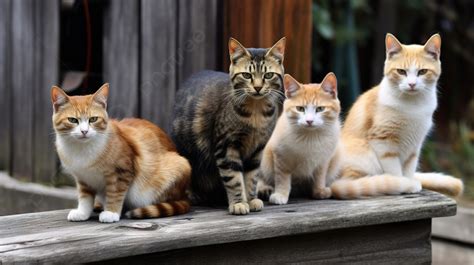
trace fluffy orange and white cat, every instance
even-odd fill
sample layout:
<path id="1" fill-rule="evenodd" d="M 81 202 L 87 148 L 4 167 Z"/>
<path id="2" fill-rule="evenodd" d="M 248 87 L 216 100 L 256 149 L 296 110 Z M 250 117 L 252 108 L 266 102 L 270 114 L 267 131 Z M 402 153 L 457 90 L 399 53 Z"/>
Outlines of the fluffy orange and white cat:
<path id="1" fill-rule="evenodd" d="M 338 168 L 337 149 L 339 140 L 340 124 L 339 118 L 340 110 L 340 103 L 337 96 L 337 79 L 333 73 L 328 73 L 320 84 L 301 84 L 288 74 L 284 76 L 284 85 L 286 98 L 284 102 L 283 113 L 279 118 L 271 137 L 264 150 L 260 170 L 260 179 L 257 185 L 257 189 L 263 198 L 269 195 L 269 202 L 273 204 L 287 204 L 292 186 L 304 194 L 305 186 L 311 186 L 310 191 L 311 196 L 316 199 L 323 199 L 331 197 L 331 191 L 327 184 L 332 181 L 336 174 Z"/>
<path id="2" fill-rule="evenodd" d="M 435 34 L 423 45 L 403 45 L 391 34 L 386 35 L 386 57 L 384 69 L 384 77 L 379 85 L 371 89 L 359 97 L 351 109 L 344 123 L 341 140 L 343 149 L 341 165 L 340 178 L 330 186 L 335 198 L 354 198 L 386 194 L 415 193 L 424 188 L 441 192 L 455 197 L 463 191 L 463 183 L 458 179 L 438 173 L 420 173 L 416 172 L 420 153 L 423 143 L 432 126 L 432 116 L 437 107 L 437 82 L 441 73 L 441 64 L 440 60 L 441 44 L 440 35 Z"/>
<path id="3" fill-rule="evenodd" d="M 72 221 L 84 221 L 89 219 L 94 207 L 94 198 L 105 207 L 99 216 L 100 222 L 109 223 L 119 221 L 123 208 L 128 209 L 126 216 L 130 218 L 147 218 L 167 216 L 189 212 L 189 204 L 186 193 L 190 182 L 191 167 L 187 160 L 177 153 L 174 145 L 168 136 L 160 129 L 149 121 L 138 119 L 126 119 L 119 121 L 108 118 L 106 109 L 109 84 L 104 84 L 95 94 L 84 96 L 69 96 L 58 87 L 52 86 L 51 97 L 54 109 L 53 124 L 56 134 L 56 143 L 57 151 L 63 167 L 68 172 L 75 178 L 78 190 L 78 208 L 70 211 L 67 220 Z"/>

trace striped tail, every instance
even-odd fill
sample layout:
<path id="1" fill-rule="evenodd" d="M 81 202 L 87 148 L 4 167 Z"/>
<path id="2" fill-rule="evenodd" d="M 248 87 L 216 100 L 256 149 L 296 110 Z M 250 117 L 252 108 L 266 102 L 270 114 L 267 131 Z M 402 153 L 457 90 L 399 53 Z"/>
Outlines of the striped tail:
<path id="1" fill-rule="evenodd" d="M 415 193 L 421 191 L 421 184 L 418 180 L 405 177 L 401 177 L 384 174 L 385 175 L 368 176 L 355 179 L 340 179 L 335 181 L 330 187 L 334 198 L 341 199 L 353 199 L 371 196 L 386 195 L 393 195 L 405 193 Z"/>
<path id="2" fill-rule="evenodd" d="M 165 202 L 134 209 L 125 213 L 126 218 L 137 219 L 154 218 L 163 217 L 167 217 L 182 214 L 188 213 L 190 210 L 190 202 L 187 200 L 179 200 L 177 201 Z"/>
<path id="3" fill-rule="evenodd" d="M 442 193 L 446 195 L 456 197 L 462 194 L 464 186 L 463 187 L 463 182 L 459 179 L 446 175 L 439 173 L 424 173 L 416 172 L 414 178 L 418 180 L 422 183 L 423 188 L 431 190 Z"/>

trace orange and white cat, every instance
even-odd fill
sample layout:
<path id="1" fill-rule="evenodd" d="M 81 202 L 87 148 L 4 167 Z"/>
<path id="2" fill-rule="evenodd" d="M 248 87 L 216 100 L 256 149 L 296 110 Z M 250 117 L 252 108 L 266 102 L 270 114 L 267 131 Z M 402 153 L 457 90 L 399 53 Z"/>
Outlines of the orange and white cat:
<path id="1" fill-rule="evenodd" d="M 94 198 L 105 207 L 99 216 L 100 222 L 109 223 L 119 221 L 123 208 L 131 210 L 125 214 L 130 218 L 147 218 L 167 216 L 189 212 L 189 204 L 186 193 L 190 182 L 191 167 L 188 161 L 177 153 L 174 145 L 168 136 L 160 129 L 149 121 L 138 119 L 126 119 L 119 121 L 108 118 L 106 109 L 109 84 L 104 84 L 95 94 L 84 96 L 69 96 L 58 87 L 52 86 L 51 97 L 54 109 L 53 124 L 56 134 L 56 145 L 58 154 L 64 168 L 68 172 L 75 178 L 78 190 L 78 208 L 70 211 L 67 220 L 72 221 L 84 221 L 89 219 L 94 207 Z"/>
<path id="2" fill-rule="evenodd" d="M 379 85 L 371 89 L 359 97 L 351 109 L 344 123 L 341 140 L 343 148 L 341 165 L 340 178 L 330 186 L 335 198 L 354 198 L 386 194 L 414 193 L 420 191 L 422 187 L 428 189 L 442 192 L 455 197 L 462 192 L 463 186 L 462 182 L 455 178 L 438 173 L 420 173 L 416 172 L 421 148 L 424 140 L 432 127 L 432 116 L 437 107 L 437 82 L 441 73 L 440 51 L 441 47 L 441 35 L 435 34 L 423 45 L 403 45 L 391 34 L 386 35 L 386 57 L 384 69 L 384 77 Z"/>
<path id="3" fill-rule="evenodd" d="M 264 150 L 260 170 L 261 178 L 256 186 L 260 194 L 264 196 L 273 191 L 269 198 L 269 202 L 273 204 L 287 204 L 292 186 L 292 182 L 296 185 L 312 184 L 312 198 L 323 199 L 331 197 L 331 189 L 325 185 L 333 179 L 337 172 L 337 149 L 339 140 L 340 126 L 339 116 L 340 112 L 340 103 L 337 97 L 337 83 L 336 76 L 329 72 L 320 84 L 301 84 L 288 74 L 284 75 L 284 84 L 286 99 L 284 103 L 283 113 L 279 118 L 269 141 Z"/>

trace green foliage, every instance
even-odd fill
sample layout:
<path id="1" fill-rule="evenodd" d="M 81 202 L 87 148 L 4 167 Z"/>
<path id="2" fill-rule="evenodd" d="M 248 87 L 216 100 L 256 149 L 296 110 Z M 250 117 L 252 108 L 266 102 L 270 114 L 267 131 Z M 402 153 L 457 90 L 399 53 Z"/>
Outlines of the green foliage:
<path id="1" fill-rule="evenodd" d="M 469 126 L 467 122 L 461 122 L 459 123 L 451 122 L 450 127 L 450 138 L 447 143 L 429 140 L 425 143 L 422 154 L 422 161 L 421 163 L 423 171 L 430 171 L 443 172 L 452 175 L 461 179 L 464 181 L 465 187 L 464 196 L 470 200 L 474 200 L 474 130 Z"/>

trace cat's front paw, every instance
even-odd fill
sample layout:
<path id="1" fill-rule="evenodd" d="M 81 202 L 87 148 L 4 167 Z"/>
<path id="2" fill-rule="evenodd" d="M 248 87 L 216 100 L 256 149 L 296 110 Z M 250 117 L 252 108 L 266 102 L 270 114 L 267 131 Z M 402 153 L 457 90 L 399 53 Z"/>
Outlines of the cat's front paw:
<path id="1" fill-rule="evenodd" d="M 103 223 L 109 223 L 118 222 L 120 219 L 120 215 L 117 213 L 109 211 L 104 211 L 100 213 L 99 217 L 99 221 Z"/>
<path id="2" fill-rule="evenodd" d="M 331 197 L 332 193 L 330 188 L 328 187 L 324 187 L 326 188 L 319 189 L 315 189 L 312 194 L 314 199 L 326 199 Z"/>
<path id="3" fill-rule="evenodd" d="M 251 212 L 255 212 L 260 211 L 264 208 L 264 205 L 262 200 L 255 198 L 257 199 L 252 199 L 249 203 L 249 207 Z"/>
<path id="4" fill-rule="evenodd" d="M 249 204 L 245 202 L 242 202 L 238 203 L 234 203 L 229 205 L 229 213 L 233 214 L 234 215 L 244 215 L 248 214 L 250 210 L 249 208 Z"/>
<path id="5" fill-rule="evenodd" d="M 269 201 L 272 205 L 273 204 L 281 205 L 289 203 L 288 202 L 288 196 L 283 195 L 279 193 L 274 193 L 270 195 Z"/>
<path id="6" fill-rule="evenodd" d="M 85 212 L 78 209 L 73 209 L 75 210 L 71 210 L 68 215 L 67 218 L 68 221 L 76 222 L 79 221 L 85 221 L 89 219 L 90 215 L 90 214 Z"/>

